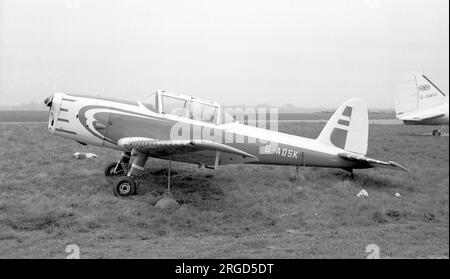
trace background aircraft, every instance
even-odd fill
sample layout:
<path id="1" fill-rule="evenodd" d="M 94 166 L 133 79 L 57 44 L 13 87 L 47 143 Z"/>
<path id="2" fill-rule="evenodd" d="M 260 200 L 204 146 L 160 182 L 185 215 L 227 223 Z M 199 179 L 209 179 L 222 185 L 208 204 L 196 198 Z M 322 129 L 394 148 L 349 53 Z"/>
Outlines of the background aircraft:
<path id="1" fill-rule="evenodd" d="M 365 157 L 368 141 L 368 113 L 366 104 L 360 99 L 352 99 L 341 105 L 330 119 L 317 139 L 310 139 L 255 127 L 238 123 L 216 103 L 184 95 L 161 91 L 157 91 L 144 100 L 138 102 L 91 96 L 72 95 L 57 93 L 45 100 L 46 105 L 50 108 L 48 129 L 51 133 L 71 139 L 83 144 L 91 144 L 122 151 L 122 155 L 120 161 L 109 163 L 105 169 L 106 176 L 119 176 L 113 187 L 114 193 L 119 196 L 128 196 L 135 193 L 139 178 L 149 157 L 169 160 L 169 175 L 167 192 L 170 193 L 170 161 L 176 161 L 192 163 L 211 168 L 216 168 L 222 165 L 244 163 L 282 165 L 324 167 L 345 169 L 353 175 L 353 169 L 361 169 L 379 167 L 408 171 L 403 167 L 391 161 L 385 162 Z M 130 156 L 135 156 L 133 163 L 129 166 Z"/>
<path id="2" fill-rule="evenodd" d="M 423 74 L 417 73 L 413 73 L 403 82 L 397 87 L 395 98 L 395 109 L 397 118 L 403 121 L 405 125 L 449 125 L 449 97 L 444 93 L 428 78 Z M 433 135 L 441 135 L 441 128 L 433 130 Z"/>

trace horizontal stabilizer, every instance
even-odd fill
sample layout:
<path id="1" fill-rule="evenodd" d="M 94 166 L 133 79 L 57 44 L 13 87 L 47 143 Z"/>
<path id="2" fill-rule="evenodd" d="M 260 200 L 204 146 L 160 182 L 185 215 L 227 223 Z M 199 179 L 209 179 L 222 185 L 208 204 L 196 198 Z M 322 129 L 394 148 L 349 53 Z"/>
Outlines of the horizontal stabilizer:
<path id="1" fill-rule="evenodd" d="M 355 162 L 359 162 L 362 166 L 369 167 L 380 167 L 395 170 L 410 172 L 411 171 L 395 162 L 391 161 L 386 162 L 378 160 L 355 154 L 349 153 L 340 153 L 338 154 L 341 158 Z"/>
<path id="2" fill-rule="evenodd" d="M 445 114 L 429 114 L 427 115 L 423 115 L 411 117 L 407 117 L 399 118 L 402 120 L 411 121 L 415 121 L 420 122 L 425 120 L 429 120 L 445 116 Z"/>

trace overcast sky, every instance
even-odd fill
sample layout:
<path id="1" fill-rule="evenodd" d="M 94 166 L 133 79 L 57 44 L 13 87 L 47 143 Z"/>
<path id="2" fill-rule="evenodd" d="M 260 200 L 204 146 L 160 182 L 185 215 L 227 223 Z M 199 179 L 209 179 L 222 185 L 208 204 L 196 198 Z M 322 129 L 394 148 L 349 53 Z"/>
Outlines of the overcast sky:
<path id="1" fill-rule="evenodd" d="M 181 1 L 45 0 L 0 0 L 0 105 L 41 101 L 54 92 L 85 94 L 97 94 L 121 98 L 140 99 L 158 88 L 215 100 L 225 105 L 236 104 L 256 105 L 262 103 L 277 105 L 292 103 L 299 107 L 335 107 L 347 98 L 364 97 L 371 108 L 392 108 L 395 83 L 401 73 L 411 70 L 423 70 L 447 94 L 449 86 L 449 0 L 308 0 L 304 1 L 264 0 Z"/>

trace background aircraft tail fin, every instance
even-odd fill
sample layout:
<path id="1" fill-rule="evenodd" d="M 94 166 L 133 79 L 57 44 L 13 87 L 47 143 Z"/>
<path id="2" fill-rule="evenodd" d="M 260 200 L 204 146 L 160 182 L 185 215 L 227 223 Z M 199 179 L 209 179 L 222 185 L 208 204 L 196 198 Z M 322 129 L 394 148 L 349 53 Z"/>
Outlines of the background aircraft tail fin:
<path id="1" fill-rule="evenodd" d="M 411 73 L 400 82 L 397 86 L 395 94 L 395 110 L 398 118 L 400 118 L 404 115 L 410 113 L 423 111 L 440 105 L 447 102 L 447 96 L 427 77 L 423 74 L 419 73 Z"/>
<path id="2" fill-rule="evenodd" d="M 319 136 L 317 140 L 328 145 L 332 145 L 347 151 L 364 155 L 367 153 L 368 137 L 369 126 L 368 117 L 368 111 L 366 103 L 361 99 L 354 98 L 347 101 L 341 105 L 329 120 Z"/>
<path id="3" fill-rule="evenodd" d="M 407 74 L 409 75 L 403 75 L 401 82 L 398 83 L 395 90 L 395 110 L 397 118 L 401 118 L 404 114 L 405 115 L 409 113 L 417 112 L 418 108 L 418 102 L 417 85 L 415 75 Z"/>
<path id="4" fill-rule="evenodd" d="M 424 75 L 416 75 L 418 95 L 419 96 L 418 101 L 418 110 L 420 111 L 436 107 L 445 103 L 448 102 L 446 95 L 429 79 Z"/>

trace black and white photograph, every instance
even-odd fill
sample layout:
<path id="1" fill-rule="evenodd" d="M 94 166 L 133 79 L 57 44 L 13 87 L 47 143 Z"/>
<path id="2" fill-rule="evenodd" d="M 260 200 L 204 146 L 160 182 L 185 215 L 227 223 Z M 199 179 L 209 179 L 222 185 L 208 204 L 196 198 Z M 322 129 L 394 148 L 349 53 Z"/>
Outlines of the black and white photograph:
<path id="1" fill-rule="evenodd" d="M 325 259 L 449 259 L 449 0 L 190 0 L 0 0 L 0 259 L 173 259 L 165 277 L 227 278 L 238 275 L 269 278 L 281 269 L 282 260 Z"/>

